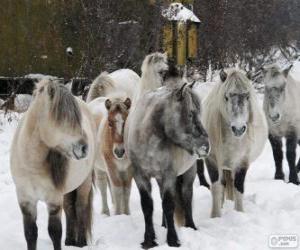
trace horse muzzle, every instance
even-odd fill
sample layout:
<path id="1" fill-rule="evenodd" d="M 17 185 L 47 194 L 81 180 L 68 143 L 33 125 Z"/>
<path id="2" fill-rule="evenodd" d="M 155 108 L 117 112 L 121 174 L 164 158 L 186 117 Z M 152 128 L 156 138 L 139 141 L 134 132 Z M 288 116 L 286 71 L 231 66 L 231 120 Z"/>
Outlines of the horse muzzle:
<path id="1" fill-rule="evenodd" d="M 269 119 L 274 123 L 275 123 L 279 122 L 281 117 L 279 113 L 277 113 L 273 115 L 269 115 Z"/>
<path id="2" fill-rule="evenodd" d="M 203 144 L 200 148 L 194 150 L 194 152 L 198 157 L 199 158 L 204 158 L 208 156 L 210 152 L 210 144 L 208 140 L 207 142 Z"/>
<path id="3" fill-rule="evenodd" d="M 115 146 L 113 150 L 113 153 L 116 158 L 120 160 L 124 158 L 125 156 L 125 148 L 122 146 Z"/>
<path id="4" fill-rule="evenodd" d="M 245 133 L 247 129 L 247 127 L 248 126 L 244 125 L 240 127 L 235 126 L 231 126 L 231 129 L 234 136 L 238 137 L 242 137 Z"/>

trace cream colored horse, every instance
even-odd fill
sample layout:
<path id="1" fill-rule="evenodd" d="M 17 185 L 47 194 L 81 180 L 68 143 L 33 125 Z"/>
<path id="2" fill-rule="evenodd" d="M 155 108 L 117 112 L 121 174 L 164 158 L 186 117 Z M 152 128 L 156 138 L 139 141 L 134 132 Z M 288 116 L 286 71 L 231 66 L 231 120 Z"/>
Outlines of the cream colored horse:
<path id="1" fill-rule="evenodd" d="M 97 124 L 97 158 L 95 165 L 97 172 L 98 185 L 101 193 L 102 201 L 102 213 L 110 215 L 110 213 L 107 202 L 107 192 L 108 180 L 112 192 L 112 196 L 115 208 L 115 214 L 129 214 L 129 202 L 132 176 L 131 165 L 125 153 L 124 140 L 124 129 L 131 103 L 140 80 L 139 76 L 133 71 L 126 69 L 122 69 L 109 74 L 103 73 L 93 81 L 87 97 L 89 107 Z"/>
<path id="2" fill-rule="evenodd" d="M 213 89 L 204 101 L 203 110 L 203 125 L 207 130 L 211 146 L 211 152 L 207 159 L 205 160 L 212 184 L 211 187 L 213 202 L 211 217 L 221 216 L 222 197 L 225 190 L 228 199 L 234 199 L 235 203 L 235 209 L 238 211 L 243 211 L 243 203 L 244 183 L 247 171 L 250 165 L 261 153 L 266 142 L 267 136 L 267 124 L 262 109 L 258 106 L 254 89 L 244 73 L 235 69 L 221 72 L 220 76 L 221 80 Z"/>
<path id="3" fill-rule="evenodd" d="M 34 98 L 28 110 L 20 122 L 14 137 L 11 149 L 11 172 L 16 187 L 17 197 L 23 216 L 25 238 L 29 250 L 36 250 L 38 232 L 36 223 L 37 213 L 37 202 L 42 201 L 47 204 L 49 215 L 48 231 L 55 250 L 61 249 L 61 239 L 62 235 L 61 216 L 62 206 L 65 210 L 67 222 L 67 234 L 65 244 L 82 247 L 86 245 L 91 232 L 92 214 L 92 176 L 95 154 L 95 126 L 92 115 L 84 102 L 73 96 L 64 86 L 53 80 L 45 79 L 38 84 L 34 94 Z"/>

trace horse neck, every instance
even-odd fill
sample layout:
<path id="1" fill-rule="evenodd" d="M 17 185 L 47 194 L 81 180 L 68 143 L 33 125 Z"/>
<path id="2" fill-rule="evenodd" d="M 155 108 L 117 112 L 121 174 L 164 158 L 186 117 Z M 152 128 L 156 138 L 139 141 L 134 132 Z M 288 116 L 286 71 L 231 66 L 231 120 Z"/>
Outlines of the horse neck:
<path id="1" fill-rule="evenodd" d="M 155 72 L 152 68 L 150 69 L 149 69 L 144 72 L 143 73 L 141 77 L 141 81 L 139 85 L 139 89 L 137 93 L 139 98 L 141 96 L 145 93 L 145 92 L 153 90 L 157 88 L 161 87 L 161 80 L 159 74 L 155 73 Z"/>

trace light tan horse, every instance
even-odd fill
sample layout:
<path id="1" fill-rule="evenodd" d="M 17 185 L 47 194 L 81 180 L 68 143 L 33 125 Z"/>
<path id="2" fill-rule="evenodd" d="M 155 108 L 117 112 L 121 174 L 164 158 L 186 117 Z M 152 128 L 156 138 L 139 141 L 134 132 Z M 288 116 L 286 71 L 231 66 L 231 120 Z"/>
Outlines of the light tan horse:
<path id="1" fill-rule="evenodd" d="M 95 125 L 91 114 L 86 104 L 72 95 L 65 87 L 54 80 L 45 79 L 38 84 L 34 94 L 34 98 L 28 110 L 20 122 L 14 137 L 11 150 L 11 172 L 16 188 L 18 201 L 23 215 L 24 231 L 28 249 L 35 250 L 37 241 L 38 231 L 36 223 L 37 213 L 37 201 L 43 201 L 47 204 L 49 215 L 48 231 L 55 250 L 60 250 L 62 233 L 61 216 L 62 207 L 64 206 L 67 222 L 67 234 L 65 244 L 81 247 L 86 245 L 91 232 L 92 216 L 92 176 L 95 154 Z"/>
<path id="2" fill-rule="evenodd" d="M 243 211 L 243 203 L 244 183 L 247 171 L 250 165 L 261 153 L 266 142 L 267 136 L 267 125 L 265 117 L 262 110 L 257 103 L 256 97 L 254 89 L 245 73 L 239 70 L 232 69 L 220 73 L 221 81 L 217 84 L 206 98 L 203 107 L 203 125 L 207 130 L 211 146 L 211 150 L 210 154 L 205 160 L 211 181 L 212 201 L 213 199 L 211 217 L 217 217 L 221 216 L 221 208 L 225 190 L 227 198 L 235 201 L 235 209 L 238 211 Z"/>
<path id="3" fill-rule="evenodd" d="M 125 153 L 124 142 L 124 127 L 129 111 L 131 104 L 131 100 L 128 98 L 115 98 L 103 99 L 103 97 L 99 97 L 90 102 L 89 106 L 98 124 L 97 141 L 97 159 L 95 163 L 95 168 L 97 169 L 98 183 L 102 198 L 102 213 L 109 215 L 110 214 L 107 202 L 107 175 L 109 180 L 114 206 L 115 204 L 115 214 L 129 214 L 129 202 L 131 187 L 132 176 L 131 165 Z"/>
<path id="4" fill-rule="evenodd" d="M 110 214 L 107 202 L 107 187 L 109 181 L 116 214 L 129 214 L 129 201 L 132 177 L 131 165 L 125 153 L 124 142 L 124 129 L 131 104 L 131 100 L 135 93 L 139 79 L 138 75 L 133 71 L 126 69 L 121 69 L 110 74 L 102 73 L 92 84 L 88 94 L 89 107 L 93 114 L 97 125 L 97 159 L 94 166 L 97 170 L 98 185 L 101 192 L 102 200 L 102 213 L 106 214 Z"/>

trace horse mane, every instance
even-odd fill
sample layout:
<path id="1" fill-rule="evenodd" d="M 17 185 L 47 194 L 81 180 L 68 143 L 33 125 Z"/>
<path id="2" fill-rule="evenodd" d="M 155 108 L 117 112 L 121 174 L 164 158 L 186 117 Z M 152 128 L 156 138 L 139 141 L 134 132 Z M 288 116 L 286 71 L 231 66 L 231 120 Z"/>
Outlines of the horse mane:
<path id="1" fill-rule="evenodd" d="M 93 100 L 98 97 L 105 96 L 107 95 L 107 90 L 109 89 L 113 89 L 114 87 L 114 80 L 109 76 L 107 72 L 103 72 L 93 81 L 89 90 L 87 98 L 87 102 L 89 102 Z"/>
<path id="2" fill-rule="evenodd" d="M 55 80 L 48 80 L 48 92 L 51 99 L 50 112 L 51 118 L 58 124 L 64 123 L 69 125 L 71 129 L 76 129 L 81 123 L 82 118 L 80 108 L 78 103 L 76 99 L 66 87 Z"/>
<path id="3" fill-rule="evenodd" d="M 66 156 L 65 156 L 60 152 L 54 149 L 49 149 L 49 151 L 46 158 L 51 176 L 52 181 L 54 185 L 57 189 L 61 190 L 65 183 L 68 167 L 67 169 L 68 160 Z"/>
<path id="4" fill-rule="evenodd" d="M 249 124 L 247 132 L 251 138 L 252 130 L 251 125 L 253 121 L 254 117 L 253 111 L 256 110 L 257 103 L 254 90 L 248 79 L 243 71 L 236 69 L 228 69 L 226 71 L 228 76 L 225 82 L 220 81 L 212 90 L 209 94 L 205 99 L 203 107 L 204 117 L 203 122 L 205 127 L 209 133 L 212 138 L 211 142 L 216 148 L 222 144 L 223 133 L 224 119 L 223 117 L 226 116 L 226 113 L 225 106 L 226 108 L 224 96 L 226 91 L 233 86 L 247 90 L 250 94 L 249 98 L 250 102 L 250 111 Z"/>

